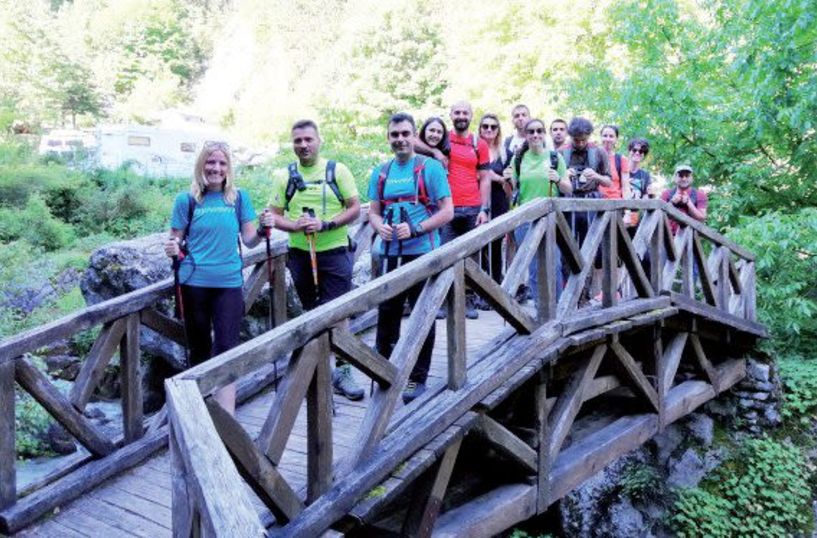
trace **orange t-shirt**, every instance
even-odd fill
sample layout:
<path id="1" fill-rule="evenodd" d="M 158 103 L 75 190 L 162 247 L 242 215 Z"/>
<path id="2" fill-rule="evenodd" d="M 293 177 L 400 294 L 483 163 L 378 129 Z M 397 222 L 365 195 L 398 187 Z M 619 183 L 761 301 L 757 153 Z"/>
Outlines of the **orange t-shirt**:
<path id="1" fill-rule="evenodd" d="M 611 174 L 612 185 L 608 188 L 600 184 L 598 188 L 604 198 L 609 199 L 621 199 L 623 195 L 622 192 L 621 178 L 618 170 L 615 165 L 615 153 L 608 153 L 609 161 L 609 167 Z M 629 163 L 627 158 L 621 155 L 621 174 L 630 174 Z"/>
<path id="2" fill-rule="evenodd" d="M 477 138 L 477 149 L 475 153 L 471 133 L 464 136 L 459 136 L 453 131 L 449 132 L 450 148 L 448 171 L 448 178 L 454 207 L 482 206 L 479 183 L 478 170 L 488 169 L 490 161 L 490 152 L 487 143 L 481 138 Z"/>

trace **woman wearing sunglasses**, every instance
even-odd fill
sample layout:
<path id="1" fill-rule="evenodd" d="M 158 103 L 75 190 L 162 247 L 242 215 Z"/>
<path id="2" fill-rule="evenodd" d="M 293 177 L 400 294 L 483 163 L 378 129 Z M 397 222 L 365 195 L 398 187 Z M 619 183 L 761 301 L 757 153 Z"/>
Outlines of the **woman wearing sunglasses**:
<path id="1" fill-rule="evenodd" d="M 546 130 L 543 121 L 539 119 L 531 119 L 525 126 L 525 140 L 519 153 L 512 161 L 512 177 L 518 191 L 518 204 L 522 205 L 539 198 L 555 197 L 572 194 L 572 186 L 567 174 L 567 168 L 564 160 L 560 153 L 546 148 L 545 143 Z M 529 266 L 529 286 L 535 298 L 538 294 L 534 292 L 537 288 L 537 271 L 536 256 Z M 521 245 L 530 227 L 529 222 L 517 228 L 514 233 L 517 245 Z M 557 294 L 561 293 L 563 286 L 560 267 L 560 257 L 557 257 Z"/>
<path id="2" fill-rule="evenodd" d="M 183 319 L 189 351 L 189 366 L 199 364 L 239 344 L 239 331 L 244 312 L 242 263 L 239 251 L 239 239 L 246 247 L 254 247 L 259 243 L 265 230 L 254 225 L 256 215 L 249 195 L 235 187 L 229 147 L 223 143 L 208 143 L 202 150 L 197 159 L 189 192 L 181 193 L 176 197 L 172 213 L 170 236 L 164 246 L 165 254 L 174 259 L 174 270 L 178 271 Z M 216 392 L 215 398 L 228 412 L 233 413 L 235 404 L 235 384 L 230 384 Z"/>
<path id="3" fill-rule="evenodd" d="M 491 182 L 491 217 L 495 218 L 508 212 L 510 203 L 511 187 L 503 178 L 504 160 L 503 142 L 500 123 L 497 115 L 489 113 L 482 116 L 479 123 L 479 136 L 488 143 L 490 158 L 489 166 Z M 491 243 L 490 247 L 483 255 L 482 266 L 492 277 L 497 283 L 501 283 L 503 277 L 502 256 L 502 239 L 497 239 Z M 482 302 L 477 306 L 483 309 L 488 309 L 487 303 Z"/>

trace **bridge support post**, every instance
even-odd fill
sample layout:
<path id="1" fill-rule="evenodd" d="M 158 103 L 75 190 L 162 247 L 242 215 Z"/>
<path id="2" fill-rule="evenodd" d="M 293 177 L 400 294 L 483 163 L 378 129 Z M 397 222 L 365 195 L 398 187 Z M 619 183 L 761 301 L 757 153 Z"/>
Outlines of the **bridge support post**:
<path id="1" fill-rule="evenodd" d="M 461 437 L 456 441 L 445 451 L 438 464 L 432 468 L 429 478 L 426 482 L 419 484 L 407 513 L 402 530 L 401 535 L 407 537 L 430 537 L 435 523 L 439 515 L 445 493 L 453 471 L 462 441 Z"/>
<path id="2" fill-rule="evenodd" d="M 536 387 L 534 401 L 536 408 L 536 423 L 538 462 L 536 508 L 536 513 L 541 513 L 547 508 L 550 491 L 549 487 L 551 466 L 550 449 L 550 431 L 548 425 L 547 387 L 548 371 L 540 370 L 538 379 L 538 383 Z"/>
<path id="3" fill-rule="evenodd" d="M 14 504 L 16 500 L 15 435 L 15 360 L 11 359 L 0 362 L 0 456 L 0 506 L 1 510 Z"/>

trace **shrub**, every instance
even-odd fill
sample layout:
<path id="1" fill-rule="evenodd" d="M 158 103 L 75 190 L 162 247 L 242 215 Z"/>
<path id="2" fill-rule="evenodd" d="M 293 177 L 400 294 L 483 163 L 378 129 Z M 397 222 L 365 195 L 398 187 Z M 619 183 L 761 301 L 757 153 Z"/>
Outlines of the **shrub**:
<path id="1" fill-rule="evenodd" d="M 765 537 L 808 533 L 811 525 L 810 507 L 811 491 L 808 482 L 812 471 L 801 451 L 795 446 L 767 438 L 746 440 L 729 460 L 700 489 L 682 490 L 676 502 L 672 522 L 680 536 L 729 536 L 733 535 Z"/>
<path id="2" fill-rule="evenodd" d="M 797 357 L 788 357 L 779 360 L 778 363 L 784 388 L 784 396 L 782 408 L 782 417 L 792 426 L 798 429 L 808 429 L 817 417 L 817 361 L 807 360 Z"/>
<path id="3" fill-rule="evenodd" d="M 639 463 L 630 463 L 624 470 L 621 482 L 622 493 L 634 500 L 642 501 L 655 494 L 661 487 L 661 478 L 654 467 Z"/>

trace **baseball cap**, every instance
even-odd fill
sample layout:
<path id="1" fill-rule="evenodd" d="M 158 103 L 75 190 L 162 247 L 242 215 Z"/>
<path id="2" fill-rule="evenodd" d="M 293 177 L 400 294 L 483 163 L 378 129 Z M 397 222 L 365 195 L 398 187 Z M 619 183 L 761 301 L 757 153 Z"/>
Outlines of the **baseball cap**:
<path id="1" fill-rule="evenodd" d="M 688 164 L 680 164 L 676 166 L 674 173 L 676 174 L 682 171 L 687 171 L 691 173 L 693 172 L 693 171 L 692 167 Z"/>

